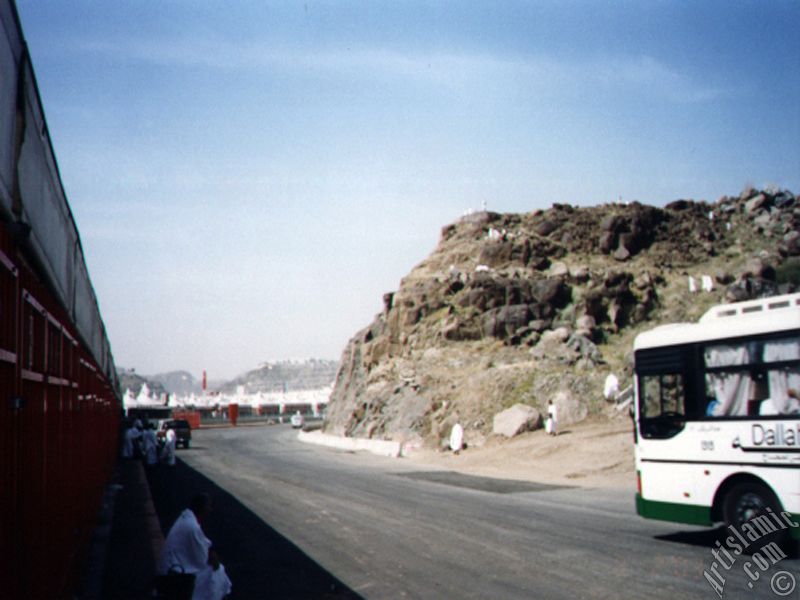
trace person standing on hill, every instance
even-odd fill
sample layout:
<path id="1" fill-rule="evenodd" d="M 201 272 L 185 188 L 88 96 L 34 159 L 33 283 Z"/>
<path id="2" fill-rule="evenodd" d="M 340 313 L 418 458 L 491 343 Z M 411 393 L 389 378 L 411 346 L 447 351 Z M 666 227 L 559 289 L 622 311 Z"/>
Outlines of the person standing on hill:
<path id="1" fill-rule="evenodd" d="M 545 423 L 545 428 L 547 433 L 554 436 L 557 435 L 557 408 L 550 399 L 548 402 L 547 412 L 548 416 Z"/>

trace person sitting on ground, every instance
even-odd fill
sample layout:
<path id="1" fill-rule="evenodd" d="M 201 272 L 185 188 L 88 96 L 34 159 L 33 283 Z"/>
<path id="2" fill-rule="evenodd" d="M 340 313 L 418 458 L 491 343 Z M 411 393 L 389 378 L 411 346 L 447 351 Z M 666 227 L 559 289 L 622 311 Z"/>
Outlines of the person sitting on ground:
<path id="1" fill-rule="evenodd" d="M 232 585 L 209 538 L 205 534 L 201 525 L 210 515 L 212 508 L 211 497 L 206 493 L 200 493 L 193 498 L 188 508 L 183 511 L 171 528 L 163 546 L 160 565 L 160 573 L 165 574 L 172 570 L 195 575 L 193 600 L 220 600 L 231 593 Z"/>

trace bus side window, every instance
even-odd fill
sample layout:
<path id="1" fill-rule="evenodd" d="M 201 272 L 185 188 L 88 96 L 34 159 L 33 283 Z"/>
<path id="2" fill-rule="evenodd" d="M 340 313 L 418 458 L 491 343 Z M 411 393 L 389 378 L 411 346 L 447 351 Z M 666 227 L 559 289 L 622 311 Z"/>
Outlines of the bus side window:
<path id="1" fill-rule="evenodd" d="M 679 374 L 664 374 L 660 375 L 647 375 L 643 376 L 644 405 L 646 418 L 652 418 L 666 415 L 675 416 L 685 416 L 685 390 L 683 376 Z"/>
<path id="2" fill-rule="evenodd" d="M 705 368 L 714 372 L 707 372 L 705 376 L 707 395 L 713 399 L 707 407 L 706 414 L 713 417 L 736 416 L 747 416 L 749 404 L 753 397 L 753 378 L 750 373 L 752 362 L 751 357 L 752 351 L 746 344 L 716 344 L 705 347 L 704 356 Z"/>
<path id="3" fill-rule="evenodd" d="M 661 412 L 661 401 L 660 380 L 659 376 L 648 375 L 643 377 L 643 382 L 642 386 L 644 391 L 644 417 L 649 418 L 660 416 Z"/>
<path id="4" fill-rule="evenodd" d="M 789 337 L 765 342 L 763 350 L 763 362 L 767 370 L 764 379 L 764 391 L 759 408 L 759 414 L 766 415 L 800 414 L 800 337 Z"/>
<path id="5" fill-rule="evenodd" d="M 666 375 L 662 377 L 662 412 L 675 415 L 685 416 L 685 392 L 683 378 L 680 374 L 673 374 L 671 375 Z"/>
<path id="6" fill-rule="evenodd" d="M 718 416 L 718 413 L 720 404 L 716 395 L 714 376 L 710 374 L 705 374 L 705 395 L 707 403 L 705 410 L 705 416 Z"/>

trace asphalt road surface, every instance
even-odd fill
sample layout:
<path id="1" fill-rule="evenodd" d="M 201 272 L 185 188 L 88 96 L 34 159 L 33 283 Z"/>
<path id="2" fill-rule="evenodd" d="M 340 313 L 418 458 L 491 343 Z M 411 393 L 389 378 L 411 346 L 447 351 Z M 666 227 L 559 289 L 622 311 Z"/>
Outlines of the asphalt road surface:
<path id="1" fill-rule="evenodd" d="M 194 492 L 210 491 L 217 505 L 206 530 L 217 547 L 235 588 L 232 598 L 349 598 L 384 599 L 649 598 L 718 598 L 720 588 L 726 598 L 800 598 L 800 561 L 791 556 L 760 570 L 754 556 L 741 556 L 716 570 L 726 580 L 714 589 L 703 574 L 711 569 L 719 531 L 641 519 L 635 513 L 631 491 L 571 488 L 470 476 L 419 468 L 408 461 L 345 452 L 299 443 L 295 431 L 283 426 L 200 430 L 194 433 L 192 449 L 177 452 L 181 462 L 172 470 L 164 467 L 149 475 L 155 505 L 165 531 Z"/>

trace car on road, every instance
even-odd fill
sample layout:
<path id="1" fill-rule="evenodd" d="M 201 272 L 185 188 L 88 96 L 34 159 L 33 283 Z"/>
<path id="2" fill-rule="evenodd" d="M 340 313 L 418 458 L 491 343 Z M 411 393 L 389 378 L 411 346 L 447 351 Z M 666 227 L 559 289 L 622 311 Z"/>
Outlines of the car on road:
<path id="1" fill-rule="evenodd" d="M 299 411 L 292 415 L 290 420 L 291 426 L 298 429 L 304 427 L 304 417 Z"/>
<path id="2" fill-rule="evenodd" d="M 191 443 L 191 427 L 188 421 L 184 419 L 174 419 L 172 420 L 166 420 L 161 422 L 157 433 L 158 440 L 162 442 L 166 439 L 166 433 L 169 429 L 173 429 L 176 434 L 176 447 L 183 445 L 184 448 L 189 448 Z"/>

